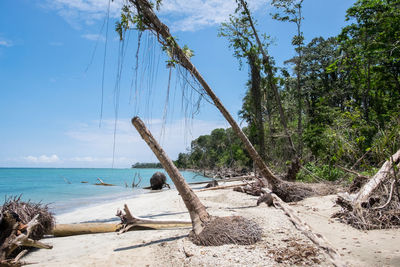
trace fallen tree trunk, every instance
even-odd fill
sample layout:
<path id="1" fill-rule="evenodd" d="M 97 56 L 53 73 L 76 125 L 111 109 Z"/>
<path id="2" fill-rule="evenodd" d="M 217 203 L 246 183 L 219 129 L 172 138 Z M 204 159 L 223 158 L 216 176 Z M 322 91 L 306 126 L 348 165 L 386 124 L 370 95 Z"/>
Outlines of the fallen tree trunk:
<path id="1" fill-rule="evenodd" d="M 380 184 L 388 178 L 393 170 L 393 166 L 400 164 L 400 150 L 399 150 L 393 155 L 392 155 L 390 159 L 384 163 L 378 172 L 361 188 L 354 201 L 353 204 L 356 207 L 361 207 L 362 203 L 367 202 L 369 198 L 374 191 L 376 189 L 377 189 Z"/>
<path id="2" fill-rule="evenodd" d="M 116 186 L 113 184 L 105 183 L 104 181 L 99 178 L 96 179 L 100 182 L 99 183 L 95 183 L 94 185 L 103 186 Z"/>
<path id="3" fill-rule="evenodd" d="M 223 189 L 232 188 L 240 186 L 244 186 L 248 184 L 247 183 L 244 183 L 240 184 L 231 185 L 219 186 L 213 187 L 197 190 L 200 192 L 204 191 L 217 190 Z"/>
<path id="4" fill-rule="evenodd" d="M 122 229 L 120 223 L 83 223 L 79 224 L 57 224 L 52 233 L 54 237 L 61 237 L 79 235 L 90 234 L 103 233 L 116 232 Z M 191 226 L 191 221 L 168 221 L 154 220 L 150 222 L 146 219 L 133 217 L 138 220 L 134 222 L 132 220 L 133 227 L 130 228 L 129 231 L 140 230 L 154 230 L 172 228 L 186 227 Z"/>

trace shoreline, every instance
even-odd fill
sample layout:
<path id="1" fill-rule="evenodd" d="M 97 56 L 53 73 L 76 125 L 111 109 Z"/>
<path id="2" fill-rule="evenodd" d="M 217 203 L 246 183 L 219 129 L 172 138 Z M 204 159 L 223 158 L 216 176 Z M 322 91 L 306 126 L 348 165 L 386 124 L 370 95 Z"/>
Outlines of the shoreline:
<path id="1" fill-rule="evenodd" d="M 38 250 L 30 253 L 22 259 L 27 262 L 38 262 L 33 266 L 194 266 L 288 266 L 295 265 L 320 266 L 332 266 L 322 251 L 316 248 L 307 237 L 297 230 L 282 211 L 263 204 L 256 206 L 257 197 L 251 196 L 228 189 L 201 191 L 193 189 L 212 216 L 241 216 L 255 221 L 263 229 L 262 240 L 251 246 L 226 245 L 215 247 L 196 246 L 186 237 L 192 228 L 153 230 L 141 230 L 129 232 L 119 235 L 115 233 L 107 233 L 42 239 L 42 241 L 53 245 L 53 250 Z M 309 198 L 303 201 L 291 204 L 291 208 L 318 233 L 322 234 L 340 253 L 349 266 L 400 266 L 400 250 L 397 245 L 400 238 L 400 229 L 361 231 L 331 219 L 331 214 L 340 208 L 335 203 L 335 195 Z M 57 223 L 98 222 L 116 222 L 120 220 L 115 216 L 117 209 L 122 209 L 125 202 L 135 216 L 166 220 L 170 219 L 190 220 L 189 214 L 181 198 L 175 189 L 140 194 L 138 197 L 122 200 L 117 200 L 95 206 L 56 216 Z M 297 259 L 295 255 L 300 255 L 300 262 L 294 263 Z M 224 182 L 226 186 L 239 182 Z"/>

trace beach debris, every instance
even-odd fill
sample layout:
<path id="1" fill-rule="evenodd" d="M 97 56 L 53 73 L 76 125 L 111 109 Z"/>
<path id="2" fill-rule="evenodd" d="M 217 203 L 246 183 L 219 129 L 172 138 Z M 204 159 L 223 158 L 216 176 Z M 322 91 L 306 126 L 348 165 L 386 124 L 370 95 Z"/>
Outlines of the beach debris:
<path id="1" fill-rule="evenodd" d="M 333 265 L 338 267 L 341 266 L 346 266 L 347 264 L 343 262 L 339 253 L 325 238 L 324 236 L 317 232 L 310 226 L 299 217 L 293 209 L 275 194 L 271 192 L 267 192 L 265 189 L 265 192 L 270 193 L 273 199 L 273 204 L 276 208 L 281 209 L 297 229 L 301 232 L 307 237 L 320 249 L 327 255 L 329 260 L 331 261 Z"/>
<path id="2" fill-rule="evenodd" d="M 142 180 L 142 178 L 138 172 L 136 172 L 133 179 L 132 184 L 132 188 L 138 187 Z M 136 178 L 138 178 L 138 182 L 136 184 Z"/>
<path id="3" fill-rule="evenodd" d="M 129 209 L 125 203 L 123 211 L 118 210 L 116 215 L 121 219 L 121 223 L 119 225 L 118 230 L 120 234 L 130 231 L 134 227 L 139 226 L 146 227 L 151 229 L 170 228 L 183 227 L 187 227 L 193 223 L 189 221 L 175 220 L 157 220 L 137 217 L 132 214 Z"/>
<path id="4" fill-rule="evenodd" d="M 225 217 L 219 217 L 211 216 L 207 211 L 205 207 L 201 202 L 198 197 L 192 190 L 176 167 L 146 127 L 139 117 L 134 117 L 131 122 L 151 149 L 169 175 L 186 206 L 190 215 L 192 223 L 192 230 L 189 235 L 190 240 L 196 244 L 206 245 L 239 244 L 247 245 L 252 244 L 261 239 L 261 230 L 255 222 L 239 216 Z M 129 219 L 127 205 L 124 210 Z M 128 222 L 127 227 L 130 227 Z"/>
<path id="5" fill-rule="evenodd" d="M 116 186 L 113 184 L 109 184 L 104 182 L 102 179 L 98 178 L 96 179 L 100 182 L 94 184 L 94 185 L 103 186 Z"/>
<path id="6" fill-rule="evenodd" d="M 273 257 L 276 262 L 281 263 L 298 266 L 299 265 L 310 266 L 321 263 L 320 253 L 319 249 L 311 244 L 297 240 L 294 237 L 289 239 L 281 240 L 286 242 L 286 246 L 282 247 L 276 247 L 268 249 L 268 253 Z"/>
<path id="7" fill-rule="evenodd" d="M 213 180 L 206 185 L 205 188 L 210 188 L 218 186 L 218 183 L 215 179 Z"/>
<path id="8" fill-rule="evenodd" d="M 257 202 L 257 206 L 258 206 L 262 203 L 266 203 L 268 206 L 272 206 L 273 204 L 273 198 L 271 194 L 272 193 L 263 192 L 259 198 L 258 198 Z"/>
<path id="9" fill-rule="evenodd" d="M 22 197 L 12 197 L 7 199 L 1 209 L 0 216 L 0 266 L 20 266 L 27 263 L 19 261 L 27 252 L 27 248 L 32 247 L 50 249 L 53 247 L 39 241 L 44 235 L 49 233 L 54 226 L 54 216 L 48 211 L 48 207 L 45 205 L 29 202 L 24 202 L 19 199 Z"/>
<path id="10" fill-rule="evenodd" d="M 152 190 L 160 190 L 165 187 L 171 188 L 169 187 L 171 186 L 167 183 L 166 182 L 166 177 L 164 173 L 160 172 L 155 172 L 150 179 L 150 182 L 151 186 L 150 186 Z"/>
<path id="11" fill-rule="evenodd" d="M 126 224 L 118 223 L 89 223 L 67 224 L 57 224 L 51 233 L 55 237 L 62 237 L 80 235 L 102 233 L 120 232 L 120 233 L 128 231 L 169 229 L 176 228 L 188 227 L 192 225 L 190 221 L 169 220 L 171 221 L 153 220 L 144 219 L 132 216 L 136 221 L 130 221 L 129 226 L 132 225 L 129 229 L 125 230 L 128 219 L 123 219 Z M 119 211 L 118 211 L 117 216 L 121 217 L 126 215 Z"/>
<path id="12" fill-rule="evenodd" d="M 396 228 L 400 227 L 400 174 L 399 170 L 400 166 L 400 149 L 395 154 L 391 156 L 389 160 L 384 163 L 379 171 L 367 182 L 363 185 L 357 194 L 349 195 L 343 195 L 338 197 L 336 203 L 342 207 L 342 210 L 336 213 L 332 216 L 342 222 L 350 225 L 358 229 L 367 230 L 377 229 Z"/>
<path id="13" fill-rule="evenodd" d="M 202 189 L 198 190 L 200 192 L 205 191 L 218 190 L 223 189 L 234 188 L 238 186 L 242 186 L 248 184 L 246 183 L 241 183 L 243 184 L 227 185 L 219 186 L 207 188 Z"/>
<path id="14" fill-rule="evenodd" d="M 234 188 L 233 190 L 239 192 L 244 193 L 255 196 L 261 196 L 262 192 L 262 185 L 258 182 L 260 181 L 256 181 L 252 183 L 250 183 L 246 182 L 244 185 L 240 185 Z"/>

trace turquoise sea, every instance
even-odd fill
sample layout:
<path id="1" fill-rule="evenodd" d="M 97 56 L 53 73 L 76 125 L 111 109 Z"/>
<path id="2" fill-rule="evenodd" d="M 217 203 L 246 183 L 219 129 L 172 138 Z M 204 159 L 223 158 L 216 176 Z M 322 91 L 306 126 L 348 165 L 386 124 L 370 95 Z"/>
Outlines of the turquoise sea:
<path id="1" fill-rule="evenodd" d="M 84 206 L 95 205 L 99 203 L 117 199 L 129 198 L 136 195 L 148 192 L 149 191 L 141 188 L 150 185 L 150 178 L 154 172 L 159 171 L 166 172 L 160 169 L 130 169 L 80 168 L 0 168 L 0 206 L 7 197 L 22 195 L 22 199 L 25 201 L 29 200 L 49 204 L 50 210 L 57 214 L 63 213 Z M 198 182 L 208 179 L 193 172 L 183 171 L 182 174 L 188 182 Z M 142 178 L 138 188 L 126 188 L 125 182 L 130 186 L 135 176 Z M 97 178 L 101 179 L 106 183 L 113 184 L 116 186 L 96 186 Z M 173 184 L 167 174 L 167 181 L 173 188 Z M 136 183 L 138 182 L 138 178 L 136 178 Z"/>

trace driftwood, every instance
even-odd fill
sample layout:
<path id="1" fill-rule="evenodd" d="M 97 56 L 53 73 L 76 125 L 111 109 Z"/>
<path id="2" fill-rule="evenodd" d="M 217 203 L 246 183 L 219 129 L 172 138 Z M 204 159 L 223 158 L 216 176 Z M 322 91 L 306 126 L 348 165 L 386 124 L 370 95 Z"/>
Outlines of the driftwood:
<path id="1" fill-rule="evenodd" d="M 241 176 L 229 178 L 223 179 L 215 179 L 218 183 L 225 182 L 242 181 L 244 180 L 255 179 L 255 177 L 251 175 L 244 175 L 246 176 Z M 209 183 L 213 181 L 214 180 L 206 180 L 208 181 L 196 182 L 189 183 L 187 184 L 191 185 L 208 184 Z"/>
<path id="2" fill-rule="evenodd" d="M 241 184 L 229 185 L 219 186 L 207 188 L 201 189 L 197 191 L 201 192 L 204 191 L 217 190 L 230 188 L 234 188 L 235 187 L 247 185 L 247 183 L 243 183 Z"/>
<path id="3" fill-rule="evenodd" d="M 95 183 L 94 185 L 105 186 L 116 186 L 114 184 L 110 184 L 106 183 L 102 180 L 99 178 L 96 179 L 100 182 L 99 183 Z"/>
<path id="4" fill-rule="evenodd" d="M 38 220 L 39 215 L 37 215 L 25 225 L 19 221 L 17 216 L 9 211 L 1 212 L 1 228 L 0 239 L 1 243 L 0 248 L 0 266 L 18 266 L 22 264 L 19 260 L 26 252 L 20 248 L 24 247 L 30 247 L 50 249 L 53 247 L 43 243 L 37 240 L 31 238 L 33 232 L 40 224 Z"/>
<path id="5" fill-rule="evenodd" d="M 159 220 L 149 219 L 136 217 L 132 215 L 127 205 L 125 203 L 124 208 L 124 213 L 118 209 L 117 216 L 121 218 L 121 223 L 118 229 L 120 234 L 128 231 L 132 229 L 133 227 L 138 226 L 143 226 L 154 229 L 167 228 L 173 228 L 177 227 L 188 226 L 192 224 L 192 223 L 188 221 L 176 220 L 162 220 L 164 221 Z"/>
<path id="6" fill-rule="evenodd" d="M 82 223 L 80 224 L 57 224 L 52 233 L 56 237 L 61 237 L 79 235 L 90 234 L 103 233 L 116 232 L 122 230 L 121 223 Z M 136 220 L 133 224 L 133 220 L 132 222 L 133 226 L 128 229 L 129 231 L 142 230 L 154 230 L 170 228 L 188 227 L 192 225 L 190 221 L 170 221 L 154 220 L 150 223 L 148 219 L 144 219 L 132 216 Z"/>
<path id="7" fill-rule="evenodd" d="M 393 166 L 400 165 L 400 150 L 398 150 L 389 160 L 385 162 L 381 168 L 360 190 L 354 201 L 354 206 L 359 207 L 361 207 L 362 203 L 367 202 L 369 198 L 376 188 L 384 181 L 388 178 L 393 171 Z"/>

